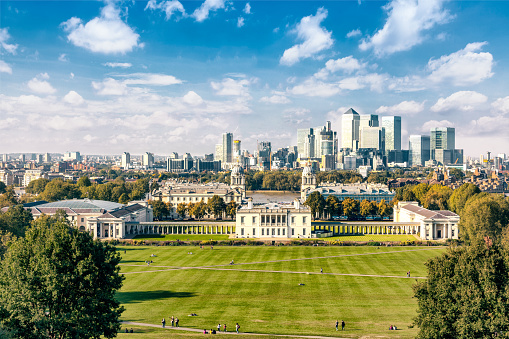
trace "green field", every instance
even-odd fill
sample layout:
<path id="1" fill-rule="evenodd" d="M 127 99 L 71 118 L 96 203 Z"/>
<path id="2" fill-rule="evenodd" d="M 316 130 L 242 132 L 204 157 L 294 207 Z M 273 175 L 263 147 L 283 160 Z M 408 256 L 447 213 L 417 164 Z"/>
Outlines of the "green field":
<path id="1" fill-rule="evenodd" d="M 124 288 L 116 295 L 126 309 L 121 320 L 159 325 L 164 316 L 169 324 L 170 315 L 179 317 L 181 326 L 198 329 L 215 328 L 219 322 L 228 324 L 228 328 L 233 331 L 236 321 L 241 325 L 241 332 L 298 335 L 316 335 L 361 338 L 377 337 L 414 338 L 418 329 L 408 327 L 415 315 L 416 301 L 412 297 L 412 286 L 415 282 L 414 277 L 426 277 L 425 261 L 442 253 L 445 249 L 437 247 L 374 247 L 250 246 L 204 248 L 189 246 L 175 247 L 146 246 L 142 247 L 120 247 L 122 271 L 125 275 Z M 135 337 L 152 338 L 186 338 L 204 335 L 196 333 L 131 326 L 137 329 Z M 343 319 L 347 324 L 345 332 L 336 332 L 333 325 L 336 319 Z M 399 331 L 388 331 L 390 324 L 398 326 Z M 406 278 L 406 271 L 411 271 L 412 278 Z M 151 265 L 145 264 L 146 260 L 154 260 Z M 189 317 L 190 313 L 197 313 L 197 317 Z M 236 265 L 227 265 L 233 259 Z M 123 332 L 119 337 L 128 337 Z"/>
<path id="2" fill-rule="evenodd" d="M 186 241 L 194 241 L 213 240 L 217 241 L 218 240 L 228 240 L 230 236 L 226 235 L 222 235 L 192 234 L 168 234 L 164 235 L 154 234 L 149 234 L 145 235 L 138 235 L 134 238 L 137 240 L 165 241 L 173 241 L 177 240 Z"/>

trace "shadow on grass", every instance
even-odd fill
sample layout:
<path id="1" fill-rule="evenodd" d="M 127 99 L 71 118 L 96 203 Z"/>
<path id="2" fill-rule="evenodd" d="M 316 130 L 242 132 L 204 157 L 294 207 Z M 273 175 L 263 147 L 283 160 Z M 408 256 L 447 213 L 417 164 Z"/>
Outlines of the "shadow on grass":
<path id="1" fill-rule="evenodd" d="M 121 259 L 120 264 L 131 263 L 145 263 L 146 265 L 146 261 L 138 260 L 122 260 Z"/>
<path id="2" fill-rule="evenodd" d="M 165 235 L 157 234 L 144 234 L 142 235 L 136 235 L 134 239 L 164 239 L 165 237 Z"/>
<path id="3" fill-rule="evenodd" d="M 136 303 L 147 301 L 160 299 L 179 298 L 185 298 L 194 297 L 196 293 L 188 292 L 175 292 L 163 290 L 158 290 L 154 291 L 150 291 L 130 292 L 116 292 L 116 298 L 121 304 Z"/>

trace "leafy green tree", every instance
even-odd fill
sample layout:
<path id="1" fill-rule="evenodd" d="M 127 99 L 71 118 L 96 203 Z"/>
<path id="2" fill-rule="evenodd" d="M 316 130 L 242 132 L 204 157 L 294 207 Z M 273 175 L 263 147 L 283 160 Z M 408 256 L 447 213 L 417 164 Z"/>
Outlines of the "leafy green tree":
<path id="1" fill-rule="evenodd" d="M 452 188 L 438 184 L 434 184 L 436 185 L 432 185 L 426 194 L 422 202 L 423 207 L 433 210 L 448 210 L 448 201 L 453 192 Z"/>
<path id="2" fill-rule="evenodd" d="M 413 191 L 414 190 L 409 189 L 408 190 L 404 190 L 403 193 L 402 197 L 402 201 L 418 201 L 418 200 L 415 195 Z"/>
<path id="3" fill-rule="evenodd" d="M 455 178 L 460 180 L 464 178 L 465 177 L 465 173 L 461 169 L 455 168 L 450 168 L 449 170 L 449 174 L 450 176 L 454 176 Z"/>
<path id="4" fill-rule="evenodd" d="M 18 198 L 17 200 L 16 194 L 13 187 L 9 185 L 6 189 L 5 193 L 3 193 L 0 197 L 0 208 L 16 205 L 18 202 Z"/>
<path id="5" fill-rule="evenodd" d="M 5 193 L 6 187 L 7 187 L 5 183 L 0 181 L 0 194 L 1 194 Z"/>
<path id="6" fill-rule="evenodd" d="M 383 198 L 378 205 L 378 214 L 383 217 L 388 216 L 392 213 L 392 208 L 388 203 L 387 204 Z"/>
<path id="7" fill-rule="evenodd" d="M 202 201 L 197 202 L 199 203 L 194 204 L 193 208 L 188 212 L 192 215 L 199 220 L 203 218 L 206 213 L 207 207 L 207 205 Z"/>
<path id="8" fill-rule="evenodd" d="M 92 185 L 92 184 L 88 176 L 83 176 L 78 179 L 77 184 L 78 187 L 87 187 Z"/>
<path id="9" fill-rule="evenodd" d="M 428 279 L 418 282 L 414 287 L 414 294 L 418 301 L 417 317 L 413 321 L 419 328 L 418 339 L 444 338 L 488 338 L 501 337 L 506 338 L 509 331 L 509 265 L 507 251 L 498 244 L 489 242 L 479 241 L 471 246 L 451 247 L 443 255 L 429 260 L 426 264 L 428 268 Z"/>
<path id="10" fill-rule="evenodd" d="M 25 236 L 25 232 L 29 227 L 33 219 L 32 213 L 28 210 L 25 210 L 22 205 L 16 205 L 11 207 L 4 213 L 0 213 L 0 231 L 9 232 L 16 236 L 21 237 Z"/>
<path id="11" fill-rule="evenodd" d="M 216 217 L 218 217 L 222 216 L 223 212 L 225 211 L 226 205 L 224 201 L 220 196 L 215 195 L 208 201 L 207 206 L 207 208 L 211 214 L 212 214 Z"/>
<path id="12" fill-rule="evenodd" d="M 360 205 L 359 201 L 349 198 L 347 198 L 342 201 L 343 213 L 345 213 L 343 214 L 349 218 L 358 214 L 359 212 Z"/>
<path id="13" fill-rule="evenodd" d="M 235 201 L 230 201 L 226 206 L 226 215 L 232 219 L 232 220 L 235 218 L 237 210 L 237 203 L 236 205 Z"/>
<path id="14" fill-rule="evenodd" d="M 377 210 L 375 208 L 372 203 L 368 200 L 365 199 L 361 201 L 360 206 L 360 215 L 366 217 L 366 216 L 375 214 Z"/>
<path id="15" fill-rule="evenodd" d="M 178 215 L 182 218 L 184 218 L 188 210 L 188 207 L 186 203 L 181 203 L 177 205 L 176 211 Z"/>
<path id="16" fill-rule="evenodd" d="M 502 195 L 485 193 L 483 194 L 478 194 L 474 197 L 468 200 L 460 216 L 460 220 L 459 224 L 460 230 L 459 234 L 462 239 L 468 242 L 472 242 L 476 239 L 482 239 L 486 236 L 496 240 L 502 237 L 504 229 L 508 227 L 509 223 L 509 200 Z"/>
<path id="17" fill-rule="evenodd" d="M 37 195 L 41 193 L 45 190 L 46 185 L 50 182 L 48 179 L 42 178 L 38 178 L 40 179 L 32 180 L 26 187 L 26 192 L 30 194 L 34 194 Z"/>
<path id="18" fill-rule="evenodd" d="M 25 238 L 19 238 L 10 245 L 0 266 L 0 320 L 3 328 L 10 331 L 17 338 L 98 338 L 102 336 L 109 338 L 115 337 L 120 327 L 119 318 L 124 309 L 115 298 L 115 293 L 121 288 L 123 277 L 119 273 L 120 256 L 111 245 L 93 239 L 91 235 L 71 227 L 64 214 L 58 214 L 54 217 L 44 216 L 38 219 L 27 232 Z"/>
<path id="19" fill-rule="evenodd" d="M 153 215 L 156 220 L 162 220 L 164 217 L 169 215 L 170 211 L 169 211 L 167 206 L 163 201 L 157 200 L 150 200 L 148 203 L 150 204 L 153 210 Z"/>
<path id="20" fill-rule="evenodd" d="M 325 200 L 323 196 L 318 191 L 314 191 L 309 195 L 304 203 L 304 205 L 310 207 L 313 219 L 315 219 L 317 215 L 320 217 L 323 213 L 325 206 Z"/>
<path id="21" fill-rule="evenodd" d="M 420 183 L 412 188 L 413 193 L 414 193 L 417 200 L 422 206 L 423 204 L 424 198 L 430 187 L 427 183 Z"/>
<path id="22" fill-rule="evenodd" d="M 119 203 L 123 204 L 127 204 L 130 200 L 129 199 L 129 195 L 127 193 L 123 193 L 120 197 L 119 199 Z"/>
<path id="23" fill-rule="evenodd" d="M 337 197 L 333 195 L 329 195 L 325 201 L 325 209 L 329 216 L 329 217 L 333 216 L 340 215 L 342 211 L 342 207 L 341 203 Z"/>
<path id="24" fill-rule="evenodd" d="M 150 192 L 154 192 L 152 191 L 156 190 L 160 188 L 160 186 L 158 182 L 154 180 L 152 183 L 151 185 L 150 183 Z"/>
<path id="25" fill-rule="evenodd" d="M 467 201 L 472 197 L 482 192 L 476 185 L 469 183 L 465 183 L 455 190 L 451 195 L 448 202 L 449 209 L 457 214 L 461 215 L 464 207 Z"/>
<path id="26" fill-rule="evenodd" d="M 55 179 L 46 184 L 44 191 L 40 195 L 41 199 L 52 202 L 53 201 L 64 200 L 68 199 L 81 198 L 81 191 L 77 187 L 77 186 L 69 182 L 59 179 Z"/>

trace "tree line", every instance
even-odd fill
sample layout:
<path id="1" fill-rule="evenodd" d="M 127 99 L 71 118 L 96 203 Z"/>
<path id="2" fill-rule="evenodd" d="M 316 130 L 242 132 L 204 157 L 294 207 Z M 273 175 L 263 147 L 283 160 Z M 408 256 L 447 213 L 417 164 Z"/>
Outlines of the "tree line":
<path id="1" fill-rule="evenodd" d="M 201 201 L 194 203 L 190 202 L 188 203 L 180 203 L 175 206 L 175 210 L 181 219 L 187 217 L 185 216 L 193 217 L 200 220 L 207 215 L 211 215 L 217 218 L 227 216 L 233 220 L 236 215 L 237 205 L 233 200 L 228 203 L 225 203 L 223 198 L 215 194 L 207 203 Z M 162 220 L 170 216 L 174 207 L 172 203 L 168 202 L 166 203 L 160 200 L 150 200 L 149 203 L 153 209 L 153 215 L 156 220 Z"/>

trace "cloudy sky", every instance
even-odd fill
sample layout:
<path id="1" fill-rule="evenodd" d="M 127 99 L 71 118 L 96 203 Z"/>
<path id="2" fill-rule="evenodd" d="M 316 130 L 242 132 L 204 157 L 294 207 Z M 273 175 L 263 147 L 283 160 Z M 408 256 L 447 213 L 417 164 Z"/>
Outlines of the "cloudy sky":
<path id="1" fill-rule="evenodd" d="M 411 134 L 429 134 L 430 127 L 456 127 L 456 146 L 475 158 L 484 152 L 509 153 L 509 45 L 507 35 L 509 24 L 509 1 L 442 1 L 438 0 L 348 1 L 268 1 L 230 2 L 222 0 L 179 1 L 175 0 L 141 1 L 0 1 L 0 153 L 19 152 L 62 152 L 75 150 L 85 154 L 118 154 L 126 150 L 136 155 L 148 151 L 161 155 L 189 152 L 196 156 L 213 152 L 223 132 L 234 132 L 234 138 L 242 140 L 242 148 L 253 151 L 257 140 L 271 141 L 274 148 L 296 144 L 296 129 L 319 126 L 331 119 L 333 129 L 340 131 L 340 116 L 351 106 L 360 114 L 402 115 L 404 149 Z"/>

